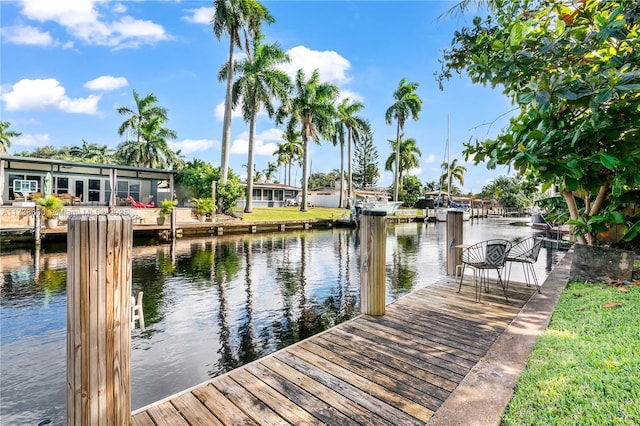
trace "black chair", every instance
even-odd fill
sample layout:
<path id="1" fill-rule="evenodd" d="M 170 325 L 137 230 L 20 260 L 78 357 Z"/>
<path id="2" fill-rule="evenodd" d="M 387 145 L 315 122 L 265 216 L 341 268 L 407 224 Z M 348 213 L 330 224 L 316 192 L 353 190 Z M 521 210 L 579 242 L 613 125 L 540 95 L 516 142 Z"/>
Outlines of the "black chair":
<path id="1" fill-rule="evenodd" d="M 479 302 L 480 298 L 481 289 L 484 283 L 485 291 L 489 292 L 488 271 L 495 270 L 498 278 L 498 282 L 502 288 L 506 299 L 508 302 L 507 288 L 501 277 L 501 272 L 505 265 L 505 261 L 512 245 L 510 241 L 499 239 L 493 239 L 471 245 L 463 250 L 461 260 L 463 267 L 458 292 L 460 292 L 464 275 L 464 270 L 467 266 L 475 269 L 474 280 L 476 295 L 476 302 Z"/>
<path id="2" fill-rule="evenodd" d="M 535 270 L 534 265 L 537 261 L 539 253 L 543 243 L 543 238 L 538 236 L 534 236 L 525 239 L 514 245 L 513 246 L 506 258 L 506 262 L 509 263 L 507 279 L 507 289 L 509 283 L 512 263 L 521 263 L 523 267 L 523 270 L 527 286 L 531 286 L 531 281 L 535 284 L 539 293 L 541 293 L 541 288 L 538 281 Z"/>

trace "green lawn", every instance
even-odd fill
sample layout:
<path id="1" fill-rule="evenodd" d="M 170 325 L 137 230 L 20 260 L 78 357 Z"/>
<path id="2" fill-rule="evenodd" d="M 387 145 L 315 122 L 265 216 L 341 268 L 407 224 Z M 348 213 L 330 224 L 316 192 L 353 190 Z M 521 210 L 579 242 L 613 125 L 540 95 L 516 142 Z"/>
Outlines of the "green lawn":
<path id="1" fill-rule="evenodd" d="M 345 211 L 349 218 L 349 210 L 337 208 L 309 207 L 307 212 L 301 212 L 299 207 L 266 207 L 262 208 L 254 208 L 252 213 L 240 213 L 245 221 L 267 221 L 288 220 L 325 219 L 340 218 Z"/>
<path id="2" fill-rule="evenodd" d="M 635 282 L 617 287 L 601 284 L 571 282 L 564 291 L 553 314 L 550 325 L 540 338 L 517 385 L 503 418 L 504 425 L 640 425 L 640 282 Z"/>

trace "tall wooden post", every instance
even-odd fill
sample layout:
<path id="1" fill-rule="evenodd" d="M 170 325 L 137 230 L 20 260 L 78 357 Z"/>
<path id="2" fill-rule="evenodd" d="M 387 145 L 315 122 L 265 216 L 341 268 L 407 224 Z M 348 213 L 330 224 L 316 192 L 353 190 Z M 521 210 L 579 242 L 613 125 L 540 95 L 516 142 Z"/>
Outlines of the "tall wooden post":
<path id="1" fill-rule="evenodd" d="M 171 211 L 170 220 L 170 226 L 171 238 L 173 241 L 176 237 L 177 218 L 177 214 L 176 209 L 174 206 Z"/>
<path id="2" fill-rule="evenodd" d="M 133 225 L 131 217 L 109 214 L 94 216 L 70 216 L 68 222 L 67 323 L 67 425 L 127 425 L 131 423 L 130 358 L 132 260 Z"/>
<path id="3" fill-rule="evenodd" d="M 360 256 L 361 268 L 360 276 L 361 282 L 360 288 L 361 298 L 361 313 L 369 315 L 379 316 L 385 314 L 386 300 L 386 276 L 385 272 L 386 260 L 386 212 L 369 210 L 362 210 L 360 218 L 360 230 L 361 252 Z"/>
<path id="4" fill-rule="evenodd" d="M 463 244 L 463 211 L 448 211 L 446 223 L 447 227 L 447 236 L 446 240 L 447 246 L 447 275 L 454 275 L 456 272 L 456 266 L 461 264 L 462 247 L 455 247 Z"/>
<path id="5" fill-rule="evenodd" d="M 36 249 L 39 250 L 41 246 L 42 230 L 41 231 L 42 226 L 41 207 L 39 204 L 34 207 L 34 240 Z"/>

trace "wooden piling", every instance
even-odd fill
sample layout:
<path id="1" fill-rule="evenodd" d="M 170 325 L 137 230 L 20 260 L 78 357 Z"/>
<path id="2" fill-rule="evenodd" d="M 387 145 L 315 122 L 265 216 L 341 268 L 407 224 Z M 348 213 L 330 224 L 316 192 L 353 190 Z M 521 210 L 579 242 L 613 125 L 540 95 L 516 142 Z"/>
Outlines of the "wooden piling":
<path id="1" fill-rule="evenodd" d="M 454 275 L 456 270 L 457 265 L 461 264 L 462 247 L 459 246 L 463 243 L 463 211 L 448 211 L 446 224 L 447 226 L 447 236 L 446 240 L 447 248 L 447 275 Z"/>
<path id="2" fill-rule="evenodd" d="M 37 204 L 34 208 L 34 235 L 35 247 L 39 250 L 41 243 L 41 237 L 42 239 L 41 231 L 42 225 L 41 206 Z"/>
<path id="3" fill-rule="evenodd" d="M 171 211 L 170 219 L 170 223 L 171 239 L 175 240 L 176 236 L 177 218 L 176 219 L 177 215 L 176 209 L 174 206 Z"/>
<path id="4" fill-rule="evenodd" d="M 360 256 L 361 268 L 360 278 L 361 282 L 360 288 L 361 292 L 361 313 L 368 315 L 380 316 L 385 314 L 386 298 L 386 276 L 385 272 L 386 260 L 386 212 L 369 210 L 362 210 L 360 218 L 360 230 L 361 252 Z"/>
<path id="5" fill-rule="evenodd" d="M 108 214 L 88 216 L 70 216 L 68 222 L 67 252 L 68 259 L 67 282 L 67 425 L 117 424 L 126 425 L 131 423 L 130 362 L 131 304 L 133 222 L 130 217 Z"/>

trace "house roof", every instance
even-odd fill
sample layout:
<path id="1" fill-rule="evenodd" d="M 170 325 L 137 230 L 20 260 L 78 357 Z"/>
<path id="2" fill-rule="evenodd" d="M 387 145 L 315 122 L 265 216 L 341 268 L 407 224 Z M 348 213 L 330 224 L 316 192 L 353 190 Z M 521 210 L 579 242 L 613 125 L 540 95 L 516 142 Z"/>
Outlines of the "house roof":
<path id="1" fill-rule="evenodd" d="M 4 155 L 0 155 L 0 160 L 4 160 L 5 164 L 5 169 L 48 172 L 64 174 L 81 174 L 90 175 L 109 176 L 109 170 L 117 170 L 118 176 L 123 178 L 128 177 L 132 178 L 165 180 L 178 173 L 176 170 L 169 170 L 117 165 L 68 161 L 53 159 Z"/>

